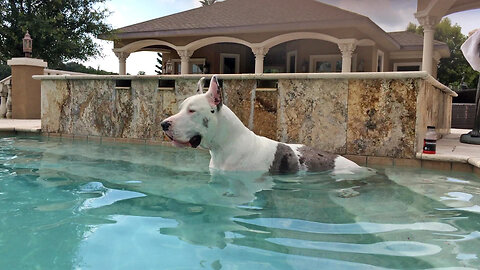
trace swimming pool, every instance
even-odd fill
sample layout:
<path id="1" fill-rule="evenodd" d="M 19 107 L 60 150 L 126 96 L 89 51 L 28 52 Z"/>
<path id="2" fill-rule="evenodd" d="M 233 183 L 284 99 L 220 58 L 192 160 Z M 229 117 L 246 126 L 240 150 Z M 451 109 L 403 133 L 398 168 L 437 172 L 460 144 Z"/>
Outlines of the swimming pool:
<path id="1" fill-rule="evenodd" d="M 2 137 L 0 141 L 0 269 L 430 269 L 434 268 L 477 269 L 480 264 L 480 179 L 472 174 L 451 173 L 414 169 L 378 168 L 375 175 L 357 181 L 335 181 L 326 173 L 298 175 L 263 176 L 247 173 L 210 174 L 208 168 L 209 154 L 203 151 L 158 146 L 105 144 L 40 137 Z"/>

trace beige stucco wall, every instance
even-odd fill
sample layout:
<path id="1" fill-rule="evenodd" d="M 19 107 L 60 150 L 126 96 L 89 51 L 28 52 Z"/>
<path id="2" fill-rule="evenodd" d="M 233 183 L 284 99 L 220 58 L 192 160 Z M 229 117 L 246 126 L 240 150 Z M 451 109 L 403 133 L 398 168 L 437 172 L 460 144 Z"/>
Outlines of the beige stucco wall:
<path id="1" fill-rule="evenodd" d="M 39 81 L 31 79 L 33 75 L 43 75 L 44 67 L 20 65 L 12 65 L 12 119 L 40 119 L 40 112 L 41 108 L 40 99 L 40 93 L 41 85 Z"/>
<path id="2" fill-rule="evenodd" d="M 264 59 L 264 69 L 272 66 L 281 68 L 281 72 L 286 72 L 286 54 L 291 51 L 297 51 L 297 73 L 309 72 L 310 66 L 310 56 L 315 55 L 337 55 L 341 58 L 341 53 L 337 44 L 325 41 L 305 39 L 303 40 L 297 40 L 279 44 L 270 49 Z M 210 67 L 208 74 L 214 74 L 221 73 L 220 68 L 220 53 L 240 54 L 240 73 L 254 73 L 255 58 L 250 48 L 244 45 L 229 43 L 219 43 L 203 47 L 195 51 L 191 58 L 205 58 Z M 376 47 L 368 46 L 358 46 L 354 53 L 356 57 L 355 67 L 351 68 L 356 71 L 360 64 L 360 60 L 364 60 L 363 67 L 363 72 L 371 72 L 375 70 L 376 64 Z M 170 59 L 180 59 L 175 50 L 168 54 L 164 54 L 164 64 Z M 385 60 L 385 70 L 387 70 L 388 64 Z"/>

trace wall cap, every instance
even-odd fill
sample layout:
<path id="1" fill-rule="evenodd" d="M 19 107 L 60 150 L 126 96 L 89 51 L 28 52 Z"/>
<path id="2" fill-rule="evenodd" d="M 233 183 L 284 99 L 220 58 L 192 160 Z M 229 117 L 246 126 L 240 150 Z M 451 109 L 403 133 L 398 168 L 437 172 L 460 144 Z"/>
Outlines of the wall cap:
<path id="1" fill-rule="evenodd" d="M 267 80 L 290 79 L 422 79 L 426 81 L 442 91 L 453 97 L 457 97 L 457 93 L 439 82 L 425 71 L 417 71 L 413 72 L 362 72 L 340 73 L 275 73 L 253 74 L 218 74 L 218 79 L 239 80 Z M 187 74 L 185 75 L 34 75 L 32 79 L 41 80 L 143 80 L 171 80 L 184 79 L 197 80 L 202 77 L 209 78 L 214 74 Z"/>
<path id="2" fill-rule="evenodd" d="M 41 59 L 31 58 L 22 57 L 18 58 L 13 58 L 7 61 L 7 64 L 10 66 L 33 66 L 46 68 L 47 66 L 47 62 L 46 62 Z"/>
<path id="3" fill-rule="evenodd" d="M 252 74 L 217 74 L 218 79 L 239 80 L 267 80 L 290 79 L 404 79 L 419 78 L 426 79 L 429 75 L 424 71 L 418 71 L 414 72 L 362 72 L 340 73 L 274 73 Z M 47 76 L 37 75 L 33 79 L 42 80 L 123 80 L 158 79 L 163 80 L 189 79 L 194 80 L 203 77 L 210 79 L 214 74 L 186 74 L 184 75 L 78 75 L 51 75 Z"/>

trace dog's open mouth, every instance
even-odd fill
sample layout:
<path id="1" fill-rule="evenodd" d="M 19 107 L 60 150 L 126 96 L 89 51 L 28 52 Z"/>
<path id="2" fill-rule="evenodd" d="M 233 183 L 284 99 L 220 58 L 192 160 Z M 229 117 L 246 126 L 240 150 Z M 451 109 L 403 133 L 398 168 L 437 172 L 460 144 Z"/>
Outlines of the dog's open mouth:
<path id="1" fill-rule="evenodd" d="M 191 139 L 187 142 L 184 142 L 178 141 L 174 139 L 170 136 L 167 133 L 167 137 L 169 137 L 172 141 L 175 146 L 180 147 L 186 147 L 190 146 L 191 147 L 196 148 L 200 145 L 202 138 L 202 136 L 200 135 L 196 135 L 190 138 Z"/>

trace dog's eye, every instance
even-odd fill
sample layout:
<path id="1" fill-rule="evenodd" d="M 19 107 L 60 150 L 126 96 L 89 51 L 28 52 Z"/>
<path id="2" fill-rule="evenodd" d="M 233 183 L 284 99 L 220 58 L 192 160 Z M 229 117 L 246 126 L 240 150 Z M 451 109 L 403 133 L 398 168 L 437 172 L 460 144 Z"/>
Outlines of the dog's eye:
<path id="1" fill-rule="evenodd" d="M 190 110 L 189 108 L 188 113 L 192 114 L 196 112 L 195 110 L 191 109 Z"/>

